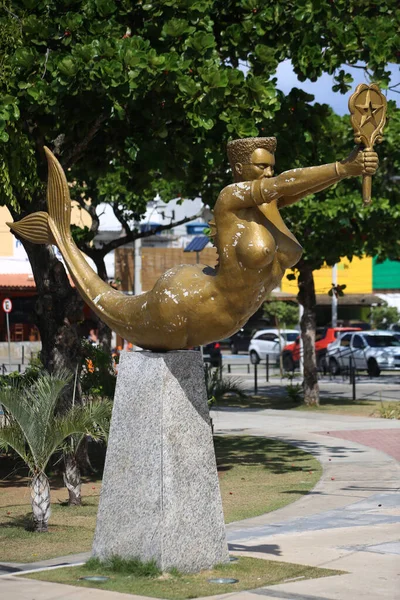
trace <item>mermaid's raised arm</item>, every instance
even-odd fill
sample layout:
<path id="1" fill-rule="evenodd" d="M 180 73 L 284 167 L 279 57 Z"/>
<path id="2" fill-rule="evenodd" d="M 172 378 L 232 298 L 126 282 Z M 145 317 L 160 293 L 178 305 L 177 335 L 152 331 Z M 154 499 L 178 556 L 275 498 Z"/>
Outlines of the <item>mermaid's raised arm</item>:
<path id="1" fill-rule="evenodd" d="M 337 183 L 342 179 L 353 176 L 358 176 L 364 174 L 374 174 L 378 165 L 378 157 L 375 152 L 367 150 L 363 151 L 357 146 L 347 158 L 339 162 L 319 166 L 300 169 L 294 169 L 281 174 L 275 178 L 279 193 L 279 199 L 278 204 L 279 208 L 290 205 L 310 194 L 316 193 L 325 189 L 331 185 Z"/>

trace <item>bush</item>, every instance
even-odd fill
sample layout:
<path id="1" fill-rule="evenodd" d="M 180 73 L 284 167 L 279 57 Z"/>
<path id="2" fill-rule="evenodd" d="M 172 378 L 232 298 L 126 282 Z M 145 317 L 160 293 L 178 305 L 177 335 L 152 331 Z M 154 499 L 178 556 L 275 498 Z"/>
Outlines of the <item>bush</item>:
<path id="1" fill-rule="evenodd" d="M 208 402 L 209 406 L 219 402 L 225 394 L 231 394 L 239 397 L 245 399 L 246 395 L 242 388 L 240 379 L 232 377 L 226 378 L 222 377 L 222 368 L 212 368 L 207 365 L 205 367 L 205 376 Z"/>
<path id="2" fill-rule="evenodd" d="M 386 306 L 379 306 L 375 307 L 371 307 L 371 311 L 369 315 L 369 318 L 374 328 L 386 330 L 389 329 L 390 325 L 398 323 L 400 320 L 400 313 L 396 307 Z"/>
<path id="3" fill-rule="evenodd" d="M 295 404 L 302 404 L 304 397 L 304 393 L 303 386 L 298 383 L 294 384 L 293 382 L 294 374 L 286 374 L 290 382 L 286 387 L 286 392 L 289 399 Z"/>
<path id="4" fill-rule="evenodd" d="M 114 396 L 116 381 L 116 376 L 113 359 L 110 354 L 102 349 L 101 347 L 95 346 L 86 341 L 83 341 L 83 354 L 85 358 L 81 374 L 81 384 L 83 396 L 97 396 L 113 398 Z"/>

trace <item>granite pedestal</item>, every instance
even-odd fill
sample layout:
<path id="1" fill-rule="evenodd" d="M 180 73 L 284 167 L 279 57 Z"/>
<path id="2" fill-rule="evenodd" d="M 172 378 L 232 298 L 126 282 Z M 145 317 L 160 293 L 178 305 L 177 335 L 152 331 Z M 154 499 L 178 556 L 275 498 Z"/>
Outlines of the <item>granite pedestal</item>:
<path id="1" fill-rule="evenodd" d="M 202 358 L 197 351 L 175 351 L 165 353 L 135 352 L 122 354 L 119 369 L 93 549 L 93 555 L 103 559 L 115 555 L 126 558 L 139 557 L 143 562 L 154 558 L 162 571 L 175 567 L 182 572 L 195 572 L 229 560 L 213 443 L 208 411 Z"/>

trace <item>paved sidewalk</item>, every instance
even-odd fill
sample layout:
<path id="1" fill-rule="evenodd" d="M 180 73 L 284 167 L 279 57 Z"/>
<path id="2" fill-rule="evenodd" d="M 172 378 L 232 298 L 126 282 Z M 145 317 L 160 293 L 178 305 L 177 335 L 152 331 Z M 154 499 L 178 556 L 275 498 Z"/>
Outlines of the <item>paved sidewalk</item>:
<path id="1" fill-rule="evenodd" d="M 217 432 L 258 435 L 286 440 L 314 454 L 324 466 L 323 476 L 312 492 L 297 502 L 272 513 L 227 526 L 228 538 L 232 551 L 268 558 L 344 570 L 349 574 L 315 580 L 293 582 L 232 596 L 234 598 L 253 599 L 257 596 L 286 600 L 353 600 L 400 599 L 400 500 L 398 492 L 400 485 L 400 466 L 395 459 L 383 452 L 390 438 L 400 439 L 400 421 L 352 417 L 298 414 L 281 411 L 258 411 L 248 410 L 241 413 L 220 411 L 214 413 L 214 424 Z M 360 445 L 360 438 L 369 445 Z"/>
<path id="2" fill-rule="evenodd" d="M 384 429 L 386 430 L 376 429 L 372 430 L 362 431 L 357 430 L 351 431 L 331 431 L 329 435 L 339 438 L 359 443 L 382 451 L 399 461 L 400 461 L 400 431 L 396 429 Z"/>
<path id="3" fill-rule="evenodd" d="M 285 411 L 223 409 L 212 412 L 216 434 L 256 435 L 285 440 L 314 454 L 323 464 L 324 474 L 312 492 L 298 501 L 272 513 L 227 525 L 227 533 L 230 549 L 234 553 L 343 570 L 345 575 L 313 580 L 297 581 L 246 592 L 233 593 L 226 596 L 231 599 L 254 600 L 258 597 L 286 600 L 369 600 L 383 599 L 400 600 L 400 506 L 398 490 L 400 485 L 400 465 L 386 451 L 397 453 L 400 425 L 399 421 L 342 416 L 300 413 Z M 0 577 L 0 597 L 5 600 L 130 600 L 141 597 L 28 580 L 11 575 Z M 83 560 L 80 555 L 54 560 L 65 562 Z"/>

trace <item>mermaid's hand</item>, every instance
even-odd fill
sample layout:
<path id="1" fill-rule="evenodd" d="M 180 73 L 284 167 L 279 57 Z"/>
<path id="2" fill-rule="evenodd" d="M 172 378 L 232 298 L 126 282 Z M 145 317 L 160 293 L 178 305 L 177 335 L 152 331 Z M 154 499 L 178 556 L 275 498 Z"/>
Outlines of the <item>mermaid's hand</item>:
<path id="1" fill-rule="evenodd" d="M 377 153 L 369 149 L 361 150 L 357 145 L 347 158 L 341 161 L 336 163 L 338 174 L 342 177 L 365 175 L 374 175 L 379 165 L 379 159 Z"/>

